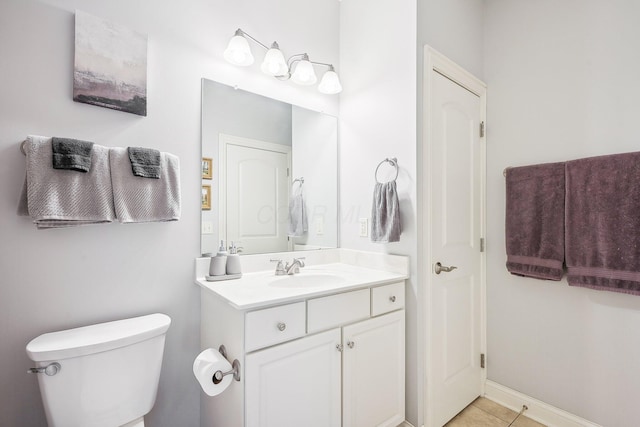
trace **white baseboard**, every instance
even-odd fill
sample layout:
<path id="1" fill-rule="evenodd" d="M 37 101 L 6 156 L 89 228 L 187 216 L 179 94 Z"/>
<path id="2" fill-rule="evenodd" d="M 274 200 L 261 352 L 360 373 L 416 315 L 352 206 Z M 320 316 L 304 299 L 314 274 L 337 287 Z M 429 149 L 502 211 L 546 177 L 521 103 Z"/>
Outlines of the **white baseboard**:
<path id="1" fill-rule="evenodd" d="M 519 392 L 489 380 L 485 382 L 485 397 L 517 412 L 521 410 L 523 404 L 528 407 L 524 415 L 534 420 L 544 424 L 550 427 L 603 427 L 595 423 L 588 421 L 570 413 L 538 400 Z"/>
<path id="2" fill-rule="evenodd" d="M 399 427 L 414 427 L 413 425 L 406 421 L 403 422 L 403 423 L 398 426 Z"/>

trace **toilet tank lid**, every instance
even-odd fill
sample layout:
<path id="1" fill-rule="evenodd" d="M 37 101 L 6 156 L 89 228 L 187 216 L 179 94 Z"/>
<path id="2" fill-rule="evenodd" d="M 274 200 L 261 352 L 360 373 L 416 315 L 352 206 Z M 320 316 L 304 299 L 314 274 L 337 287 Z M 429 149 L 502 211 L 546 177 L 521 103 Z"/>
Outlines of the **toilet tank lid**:
<path id="1" fill-rule="evenodd" d="M 161 312 L 149 315 L 97 324 L 71 329 L 43 334 L 29 342 L 26 347 L 26 352 L 32 361 L 46 361 L 59 360 L 96 353 L 130 345 L 166 333 L 171 323 L 171 318 Z"/>

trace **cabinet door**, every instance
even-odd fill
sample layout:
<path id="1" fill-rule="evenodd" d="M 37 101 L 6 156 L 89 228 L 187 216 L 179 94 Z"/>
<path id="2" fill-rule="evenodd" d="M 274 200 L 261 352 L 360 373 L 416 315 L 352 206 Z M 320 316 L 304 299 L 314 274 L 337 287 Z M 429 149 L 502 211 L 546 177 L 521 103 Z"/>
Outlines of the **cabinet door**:
<path id="1" fill-rule="evenodd" d="M 337 347 L 341 341 L 340 329 L 334 329 L 320 334 L 310 336 L 249 354 L 245 358 L 246 397 L 245 401 L 246 427 L 331 427 L 340 426 L 341 408 L 341 354 Z"/>
<path id="2" fill-rule="evenodd" d="M 405 326 L 404 309 L 368 320 L 343 328 L 343 427 L 361 427 L 384 426 L 395 427 L 404 422 L 405 397 Z"/>

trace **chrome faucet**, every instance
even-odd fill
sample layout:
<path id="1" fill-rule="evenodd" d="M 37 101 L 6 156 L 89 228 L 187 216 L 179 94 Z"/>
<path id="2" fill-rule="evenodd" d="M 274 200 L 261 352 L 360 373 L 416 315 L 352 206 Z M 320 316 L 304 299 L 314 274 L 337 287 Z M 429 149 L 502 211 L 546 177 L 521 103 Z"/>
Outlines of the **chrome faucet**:
<path id="1" fill-rule="evenodd" d="M 299 258 L 294 258 L 290 266 L 287 262 L 286 264 L 284 269 L 285 269 L 287 275 L 292 275 L 300 272 L 300 268 L 305 266 L 304 259 L 306 258 L 303 257 Z"/>

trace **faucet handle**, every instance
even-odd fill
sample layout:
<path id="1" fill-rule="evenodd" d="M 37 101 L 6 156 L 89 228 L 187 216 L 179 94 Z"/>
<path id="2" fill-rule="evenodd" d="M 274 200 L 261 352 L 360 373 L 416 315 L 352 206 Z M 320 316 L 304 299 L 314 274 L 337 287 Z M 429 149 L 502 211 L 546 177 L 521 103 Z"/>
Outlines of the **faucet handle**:
<path id="1" fill-rule="evenodd" d="M 300 258 L 295 258 L 294 257 L 293 262 L 298 261 L 300 265 L 300 267 L 304 267 L 305 265 L 304 260 L 307 258 L 305 257 L 298 257 Z"/>
<path id="2" fill-rule="evenodd" d="M 277 275 L 285 275 L 286 273 L 285 269 L 283 265 L 283 260 L 281 259 L 270 259 L 271 262 L 275 262 L 277 263 L 275 273 Z"/>

